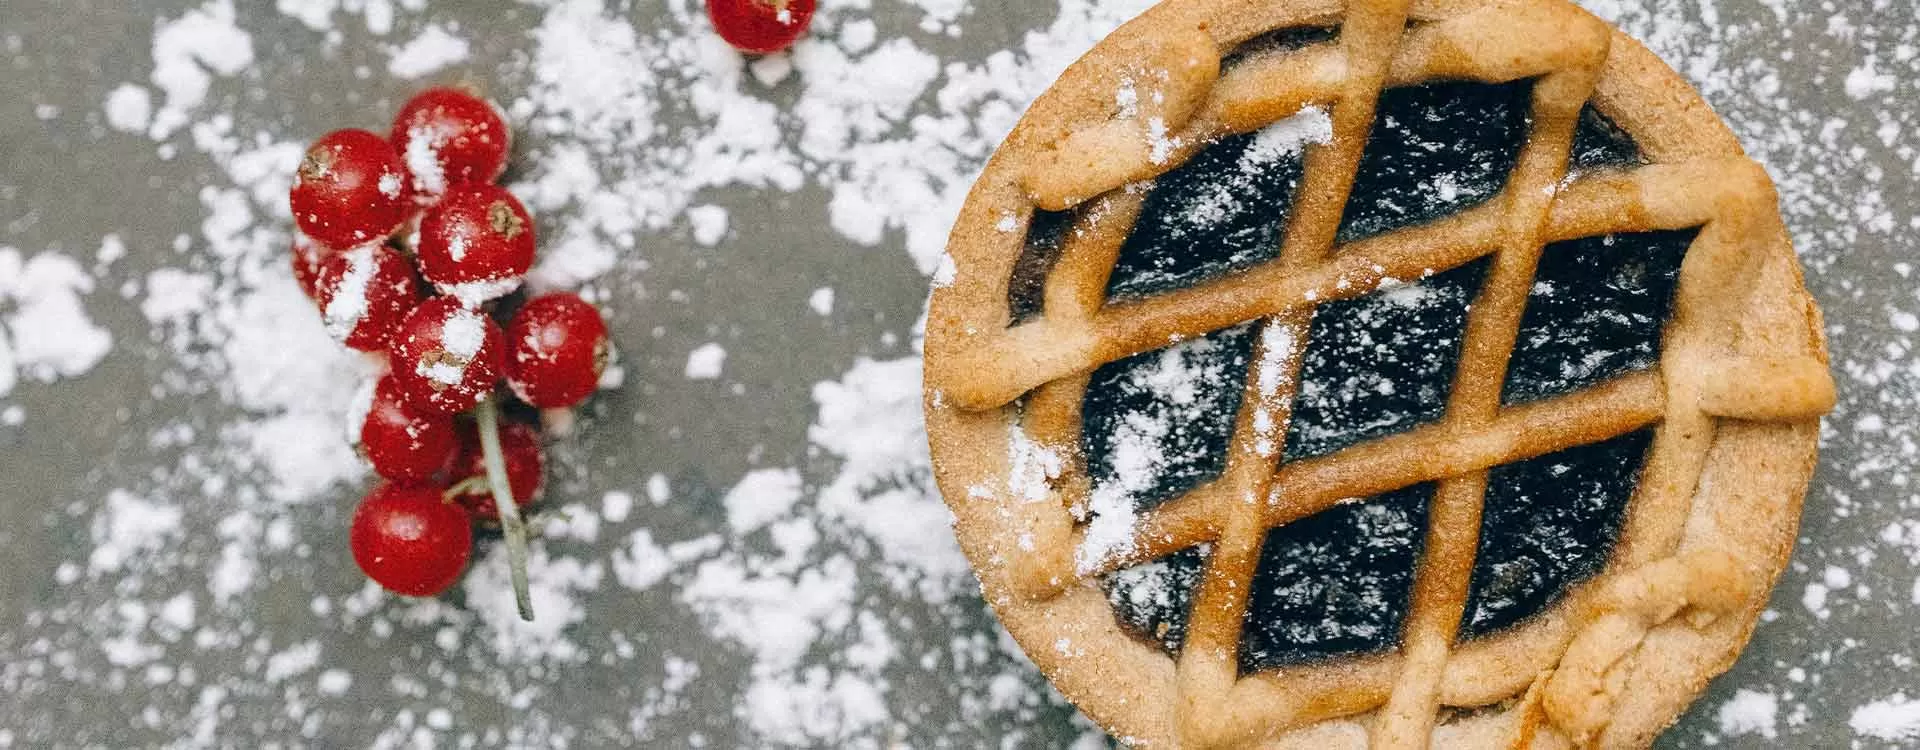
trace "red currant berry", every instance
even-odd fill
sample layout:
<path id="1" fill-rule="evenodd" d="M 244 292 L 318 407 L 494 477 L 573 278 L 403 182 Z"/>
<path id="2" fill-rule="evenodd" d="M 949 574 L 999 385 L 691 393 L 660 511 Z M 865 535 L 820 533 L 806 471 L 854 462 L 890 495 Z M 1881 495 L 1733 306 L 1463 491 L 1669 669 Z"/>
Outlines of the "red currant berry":
<path id="1" fill-rule="evenodd" d="M 754 54 L 767 54 L 787 49 L 807 30 L 815 10 L 815 0 L 707 0 L 708 14 L 717 32 L 728 43 L 743 52 Z"/>
<path id="2" fill-rule="evenodd" d="M 428 211 L 421 223 L 416 249 L 422 275 L 444 294 L 454 296 L 471 307 L 515 291 L 533 263 L 535 252 L 534 223 L 521 203 L 509 192 L 495 185 L 479 184 L 451 188 L 438 205 Z"/>
<path id="3" fill-rule="evenodd" d="M 309 299 L 318 301 L 317 284 L 322 264 L 336 252 L 296 231 L 291 244 L 291 266 L 294 279 Z"/>
<path id="4" fill-rule="evenodd" d="M 367 393 L 363 416 L 358 423 L 358 443 L 363 454 L 381 477 L 400 482 L 419 482 L 428 480 L 448 468 L 455 455 L 458 444 L 453 417 L 445 415 L 420 413 L 402 403 L 399 387 L 391 374 L 380 379 Z"/>
<path id="5" fill-rule="evenodd" d="M 403 320 L 393 339 L 391 368 L 404 404 L 418 412 L 450 415 L 473 408 L 492 393 L 502 371 L 503 334 L 499 326 L 484 314 L 465 307 L 452 298 L 437 297 L 420 304 Z"/>
<path id="6" fill-rule="evenodd" d="M 316 281 L 316 299 L 328 332 L 349 347 L 364 351 L 379 351 L 388 346 L 392 335 L 404 318 L 422 299 L 411 265 L 404 256 L 379 244 L 370 244 L 333 254 L 322 263 Z"/>
<path id="7" fill-rule="evenodd" d="M 399 227 L 413 210 L 408 174 L 399 154 L 387 141 L 366 130 L 348 129 L 327 134 L 309 148 L 297 170 L 290 194 L 290 206 L 298 228 L 316 241 L 331 248 L 344 249 L 382 239 Z"/>
<path id="8" fill-rule="evenodd" d="M 426 90 L 416 95 L 401 108 L 392 127 L 390 141 L 402 155 L 412 178 L 416 198 L 425 203 L 434 202 L 452 186 L 492 182 L 505 170 L 510 142 L 510 133 L 498 110 L 487 101 L 461 89 L 441 87 Z"/>
<path id="9" fill-rule="evenodd" d="M 535 503 L 542 488 L 544 473 L 544 459 L 537 430 L 528 424 L 502 422 L 500 426 L 500 443 L 509 485 L 517 507 L 525 508 Z M 458 429 L 460 446 L 452 474 L 454 478 L 475 478 L 467 486 L 471 488 L 456 495 L 455 499 L 480 521 L 497 522 L 499 518 L 494 496 L 486 482 L 487 473 L 477 430 L 473 424 L 462 422 Z"/>
<path id="10" fill-rule="evenodd" d="M 368 494 L 356 511 L 350 529 L 350 545 L 354 559 L 367 576 L 386 589 L 407 596 L 434 596 L 444 591 L 455 582 L 468 563 L 472 549 L 472 525 L 465 510 L 442 499 L 440 488 L 433 485 L 383 484 Z"/>
<path id="11" fill-rule="evenodd" d="M 594 392 L 608 363 L 610 348 L 607 325 L 598 310 L 574 293 L 560 292 L 542 296 L 528 302 L 517 312 L 507 328 L 506 374 L 509 386 L 520 399 L 538 408 L 563 408 L 578 404 Z"/>

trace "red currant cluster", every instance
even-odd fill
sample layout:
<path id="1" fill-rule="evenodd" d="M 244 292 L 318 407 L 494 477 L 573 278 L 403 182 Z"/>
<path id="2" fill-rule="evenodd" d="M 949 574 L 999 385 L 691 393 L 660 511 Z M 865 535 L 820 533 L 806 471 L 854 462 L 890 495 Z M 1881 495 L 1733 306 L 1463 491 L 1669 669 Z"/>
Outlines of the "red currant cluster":
<path id="1" fill-rule="evenodd" d="M 513 194 L 494 184 L 507 163 L 510 133 L 498 111 L 488 102 L 459 89 L 439 88 L 424 91 L 403 105 L 388 138 L 355 128 L 326 134 L 308 149 L 294 179 L 289 200 L 298 229 L 292 251 L 293 274 L 318 308 L 329 333 L 351 348 L 385 356 L 388 371 L 366 390 L 349 427 L 362 453 L 384 481 L 364 498 L 353 519 L 350 537 L 354 559 L 369 577 L 392 592 L 432 597 L 450 587 L 469 563 L 475 522 L 503 527 L 522 616 L 531 619 L 525 576 L 526 531 L 520 508 L 532 503 L 541 489 L 544 460 L 536 427 L 500 419 L 500 386 L 534 409 L 568 409 L 595 392 L 611 353 L 607 327 L 599 311 L 574 293 L 551 293 L 521 302 L 516 294 L 535 257 L 535 224 Z"/>
<path id="2" fill-rule="evenodd" d="M 708 14 L 718 34 L 733 47 L 750 54 L 769 54 L 789 48 L 808 28 L 815 9 L 815 0 L 707 0 Z"/>

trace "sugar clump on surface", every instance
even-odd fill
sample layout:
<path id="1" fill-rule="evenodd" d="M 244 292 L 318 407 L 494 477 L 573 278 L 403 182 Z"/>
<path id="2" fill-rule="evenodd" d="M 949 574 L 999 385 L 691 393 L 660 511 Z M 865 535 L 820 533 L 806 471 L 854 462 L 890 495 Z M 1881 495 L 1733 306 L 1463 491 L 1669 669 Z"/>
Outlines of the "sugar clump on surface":
<path id="1" fill-rule="evenodd" d="M 718 378 L 722 373 L 727 355 L 726 349 L 717 343 L 706 343 L 689 353 L 684 372 L 685 378 L 692 380 L 709 380 Z"/>
<path id="2" fill-rule="evenodd" d="M 429 25 L 413 39 L 395 49 L 388 65 L 388 72 L 397 78 L 410 79 L 420 78 L 467 60 L 469 53 L 469 42 L 439 25 Z"/>
<path id="3" fill-rule="evenodd" d="M 1853 711 L 1848 721 L 1849 726 L 1860 736 L 1889 742 L 1899 742 L 1920 739 L 1920 700 L 1911 700 L 1904 694 L 1896 694 L 1883 700 L 1875 701 L 1862 706 Z"/>

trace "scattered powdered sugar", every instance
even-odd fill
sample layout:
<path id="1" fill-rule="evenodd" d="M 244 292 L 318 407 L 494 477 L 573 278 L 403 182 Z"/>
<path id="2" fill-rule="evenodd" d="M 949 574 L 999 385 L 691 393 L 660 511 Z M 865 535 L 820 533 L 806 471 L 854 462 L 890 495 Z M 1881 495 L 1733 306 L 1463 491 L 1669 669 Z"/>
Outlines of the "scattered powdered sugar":
<path id="1" fill-rule="evenodd" d="M 329 334 L 338 340 L 345 340 L 359 325 L 369 311 L 368 290 L 377 268 L 376 246 L 368 245 L 345 251 L 346 269 L 333 289 L 323 312 L 323 318 Z"/>
<path id="2" fill-rule="evenodd" d="M 445 172 L 441 164 L 438 150 L 442 138 L 438 130 L 422 126 L 415 126 L 408 130 L 403 157 L 417 189 L 429 195 L 439 195 L 444 193 L 447 187 Z M 468 235 L 455 233 L 448 238 L 448 255 L 456 262 L 464 259 Z"/>
<path id="3" fill-rule="evenodd" d="M 153 324 L 181 322 L 199 310 L 215 285 L 215 279 L 207 275 L 173 268 L 160 268 L 149 273 L 146 282 L 146 295 L 140 306 L 142 314 Z"/>
<path id="4" fill-rule="evenodd" d="M 396 48 L 388 65 L 388 73 L 398 78 L 413 79 L 423 77 L 468 59 L 469 51 L 468 42 L 440 25 L 429 25 L 410 41 Z"/>
<path id="5" fill-rule="evenodd" d="M 690 207 L 685 214 L 691 224 L 695 241 L 700 245 L 710 247 L 717 245 L 726 235 L 729 225 L 729 213 L 724 207 L 712 205 Z"/>
<path id="6" fill-rule="evenodd" d="M 108 512 L 95 518 L 93 533 L 93 548 L 88 558 L 88 570 L 95 575 L 117 573 L 140 555 L 157 551 L 180 532 L 182 513 L 179 507 L 156 504 L 122 490 L 113 490 L 107 494 L 104 503 Z"/>
<path id="7" fill-rule="evenodd" d="M 1291 374 L 1285 365 L 1295 356 L 1298 345 L 1293 329 L 1289 326 L 1269 324 L 1262 329 L 1260 342 L 1262 354 L 1259 361 L 1257 386 L 1261 401 L 1255 408 L 1252 421 L 1256 451 L 1260 456 L 1270 457 L 1275 455 L 1284 436 L 1279 433 L 1279 422 L 1272 412 L 1271 401 L 1284 390 L 1292 391 Z"/>
<path id="8" fill-rule="evenodd" d="M 477 355 L 484 343 L 487 330 L 486 319 L 476 311 L 463 308 L 454 311 L 446 320 L 442 328 L 442 342 L 447 352 L 459 357 L 469 359 Z"/>
<path id="9" fill-rule="evenodd" d="M 1239 166 L 1243 172 L 1253 173 L 1278 163 L 1281 159 L 1302 153 L 1308 145 L 1330 143 L 1333 135 L 1330 115 L 1324 109 L 1317 107 L 1306 107 L 1296 114 L 1278 121 L 1259 130 L 1243 153 Z"/>
<path id="10" fill-rule="evenodd" d="M 150 90 L 135 84 L 122 84 L 117 86 L 109 93 L 104 106 L 104 110 L 108 125 L 123 132 L 142 133 L 148 128 L 152 115 L 152 103 Z"/>
<path id="11" fill-rule="evenodd" d="M 441 284 L 436 284 L 436 289 L 443 294 L 453 297 L 469 308 L 476 308 L 486 303 L 516 291 L 525 282 L 522 277 L 515 276 L 506 278 Z"/>
<path id="12" fill-rule="evenodd" d="M 808 300 L 808 305 L 816 314 L 824 317 L 832 314 L 835 297 L 835 290 L 830 287 L 820 287 L 811 293 Z"/>
<path id="13" fill-rule="evenodd" d="M 1095 482 L 1088 502 L 1085 540 L 1076 551 L 1076 563 L 1083 572 L 1097 568 L 1103 560 L 1125 551 L 1134 543 L 1135 509 L 1149 491 L 1160 483 L 1170 467 L 1183 458 L 1183 451 L 1171 439 L 1182 425 L 1201 422 L 1207 411 L 1217 406 L 1211 399 L 1202 399 L 1202 387 L 1227 381 L 1226 359 L 1215 355 L 1220 343 L 1210 337 L 1188 340 L 1161 350 L 1152 365 L 1134 369 L 1121 387 L 1124 392 L 1148 395 L 1162 409 L 1127 411 L 1104 445 L 1094 448 L 1110 458 L 1111 478 Z"/>
<path id="14" fill-rule="evenodd" d="M 173 21 L 157 25 L 152 42 L 153 71 L 150 82 L 163 93 L 164 99 L 152 119 L 148 133 L 157 140 L 166 138 L 188 123 L 190 115 L 203 104 L 216 76 L 227 77 L 236 75 L 254 62 L 252 36 L 235 25 L 235 9 L 232 0 L 210 0 Z"/>
<path id="15" fill-rule="evenodd" d="M 1755 735 L 1768 739 L 1777 738 L 1778 700 L 1773 694 L 1740 688 L 1731 699 L 1720 707 L 1716 715 L 1721 733 L 1726 736 Z"/>
<path id="16" fill-rule="evenodd" d="M 1920 701 L 1909 700 L 1904 693 L 1897 693 L 1889 698 L 1861 706 L 1851 714 L 1848 723 L 1854 732 L 1862 736 L 1889 742 L 1920 740 Z"/>
<path id="17" fill-rule="evenodd" d="M 41 383 L 80 376 L 93 369 L 113 348 L 112 334 L 92 321 L 82 299 L 94 289 L 94 279 L 74 258 L 55 252 L 43 252 L 26 258 L 15 248 L 0 246 L 0 397 L 7 396 L 21 376 Z"/>
<path id="18" fill-rule="evenodd" d="M 749 473 L 723 497 L 722 503 L 726 510 L 727 520 L 734 534 L 743 535 L 763 527 L 772 521 L 789 513 L 801 497 L 802 479 L 799 473 L 792 469 L 765 469 Z"/>
<path id="19" fill-rule="evenodd" d="M 695 348 L 688 356 L 684 372 L 686 378 L 694 380 L 706 380 L 719 378 L 722 373 L 727 355 L 726 349 L 719 344 L 710 342 Z"/>

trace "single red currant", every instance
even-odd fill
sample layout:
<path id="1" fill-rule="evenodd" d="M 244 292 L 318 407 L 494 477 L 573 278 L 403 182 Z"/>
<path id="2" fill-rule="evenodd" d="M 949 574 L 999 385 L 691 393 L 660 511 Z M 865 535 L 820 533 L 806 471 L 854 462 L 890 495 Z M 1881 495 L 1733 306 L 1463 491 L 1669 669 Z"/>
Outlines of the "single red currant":
<path id="1" fill-rule="evenodd" d="M 520 399 L 538 408 L 563 408 L 578 404 L 594 392 L 608 363 L 610 348 L 606 323 L 597 309 L 572 292 L 550 293 L 529 301 L 514 316 L 507 328 L 506 374 L 509 386 Z"/>
<path id="2" fill-rule="evenodd" d="M 350 545 L 354 559 L 367 576 L 386 589 L 402 595 L 421 597 L 438 595 L 453 584 L 467 565 L 472 552 L 472 525 L 466 511 L 442 498 L 442 490 L 434 485 L 381 484 L 365 497 L 354 515 L 350 530 Z"/>
<path id="3" fill-rule="evenodd" d="M 535 224 L 518 199 L 504 189 L 487 183 L 450 188 L 438 205 L 428 211 L 422 220 L 415 250 L 423 276 L 441 292 L 458 298 L 471 307 L 515 291 L 532 265 L 535 253 Z"/>
<path id="4" fill-rule="evenodd" d="M 316 297 L 327 331 L 351 348 L 366 351 L 379 351 L 387 347 L 392 335 L 404 318 L 420 301 L 422 297 L 411 266 L 404 256 L 379 244 L 371 244 L 332 254 L 321 264 L 316 281 Z"/>
<path id="5" fill-rule="evenodd" d="M 408 175 L 399 153 L 387 141 L 368 131 L 348 128 L 327 134 L 309 148 L 298 167 L 290 194 L 290 206 L 298 228 L 319 243 L 335 249 L 345 249 L 385 238 L 404 222 L 414 209 Z"/>
<path id="6" fill-rule="evenodd" d="M 294 279 L 309 299 L 318 302 L 317 284 L 321 265 L 336 252 L 295 231 L 291 246 L 291 266 Z"/>
<path id="7" fill-rule="evenodd" d="M 358 443 L 363 454 L 381 477 L 400 482 L 420 482 L 428 480 L 447 469 L 455 455 L 459 444 L 452 416 L 417 412 L 402 403 L 399 387 L 392 374 L 381 378 L 367 393 L 363 417 L 358 420 Z"/>
<path id="8" fill-rule="evenodd" d="M 789 48 L 808 28 L 815 10 L 815 0 L 707 0 L 708 14 L 717 32 L 728 43 L 743 52 L 754 54 L 768 54 Z"/>
<path id="9" fill-rule="evenodd" d="M 491 395 L 502 371 L 503 332 L 487 315 L 463 306 L 453 298 L 437 297 L 420 304 L 402 322 L 396 332 L 390 352 L 392 373 L 404 404 L 419 412 L 451 415 L 469 409 Z"/>
<path id="10" fill-rule="evenodd" d="M 510 133 L 498 110 L 483 98 L 457 88 L 440 87 L 423 90 L 402 106 L 392 127 L 390 141 L 402 155 L 411 176 L 416 199 L 423 203 L 436 202 L 451 186 L 493 182 L 504 170 L 510 145 Z"/>
<path id="11" fill-rule="evenodd" d="M 503 422 L 500 426 L 500 443 L 510 489 L 518 507 L 525 508 L 535 503 L 542 488 L 544 473 L 544 460 L 538 431 L 528 424 Z M 452 474 L 455 479 L 472 478 L 455 497 L 477 520 L 497 523 L 499 516 L 494 496 L 486 481 L 487 476 L 482 449 L 476 428 L 471 424 L 463 422 L 458 427 L 459 447 Z"/>

